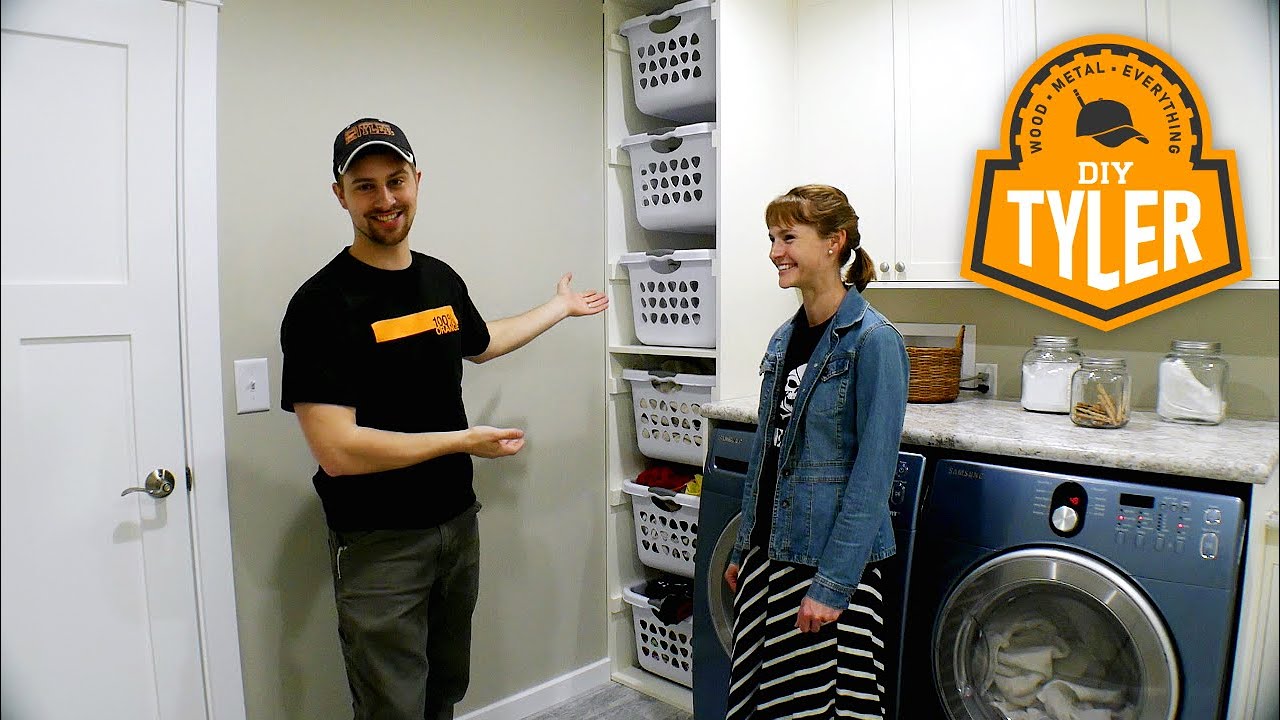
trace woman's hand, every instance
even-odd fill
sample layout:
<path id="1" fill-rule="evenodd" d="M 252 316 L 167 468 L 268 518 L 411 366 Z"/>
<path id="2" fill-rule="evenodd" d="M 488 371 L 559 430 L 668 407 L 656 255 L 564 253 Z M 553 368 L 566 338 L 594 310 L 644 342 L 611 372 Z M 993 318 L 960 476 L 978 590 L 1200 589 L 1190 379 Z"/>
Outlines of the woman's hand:
<path id="1" fill-rule="evenodd" d="M 802 600 L 798 613 L 796 627 L 802 632 L 818 632 L 823 625 L 836 621 L 843 611 L 818 602 L 806 596 Z"/>
<path id="2" fill-rule="evenodd" d="M 729 564 L 724 574 L 724 579 L 734 593 L 736 593 L 738 589 L 738 581 L 739 565 L 735 564 Z"/>

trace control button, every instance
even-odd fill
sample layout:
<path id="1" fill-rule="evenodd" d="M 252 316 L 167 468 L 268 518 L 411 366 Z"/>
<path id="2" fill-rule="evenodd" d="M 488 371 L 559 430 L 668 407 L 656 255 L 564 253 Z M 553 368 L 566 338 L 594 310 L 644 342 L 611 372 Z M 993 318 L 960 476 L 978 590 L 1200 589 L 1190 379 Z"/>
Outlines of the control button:
<path id="1" fill-rule="evenodd" d="M 1205 510 L 1204 517 L 1206 523 L 1215 525 L 1217 524 L 1221 524 L 1222 518 L 1222 511 L 1216 507 Z"/>
<path id="2" fill-rule="evenodd" d="M 1189 503 L 1183 503 L 1181 507 L 1183 513 L 1187 513 L 1190 511 L 1190 507 Z"/>
<path id="3" fill-rule="evenodd" d="M 895 482 L 893 486 L 892 495 L 892 502 L 896 503 L 900 503 L 904 500 L 906 488 L 905 483 Z"/>
<path id="4" fill-rule="evenodd" d="M 1059 532 L 1068 533 L 1075 529 L 1079 521 L 1079 517 L 1075 510 L 1066 506 L 1061 506 L 1054 510 L 1051 519 L 1053 525 Z"/>
<path id="5" fill-rule="evenodd" d="M 1208 559 L 1216 559 L 1218 552 L 1218 537 L 1217 533 L 1210 532 L 1204 534 L 1201 539 L 1200 546 L 1200 553 L 1203 558 Z"/>
<path id="6" fill-rule="evenodd" d="M 1126 537 L 1126 533 L 1122 531 L 1117 531 L 1115 534 L 1115 542 L 1119 545 L 1123 545 L 1125 541 Z"/>
<path id="7" fill-rule="evenodd" d="M 1146 536 L 1144 533 L 1137 533 L 1135 539 L 1135 544 L 1137 548 L 1143 548 L 1145 544 L 1145 540 Z"/>
<path id="8" fill-rule="evenodd" d="M 1164 537 L 1158 535 L 1155 540 L 1155 551 L 1162 551 L 1166 545 L 1166 541 Z"/>
<path id="9" fill-rule="evenodd" d="M 1185 547 L 1185 543 L 1182 538 L 1178 538 L 1174 544 L 1174 553 L 1180 554 L 1184 552 Z"/>

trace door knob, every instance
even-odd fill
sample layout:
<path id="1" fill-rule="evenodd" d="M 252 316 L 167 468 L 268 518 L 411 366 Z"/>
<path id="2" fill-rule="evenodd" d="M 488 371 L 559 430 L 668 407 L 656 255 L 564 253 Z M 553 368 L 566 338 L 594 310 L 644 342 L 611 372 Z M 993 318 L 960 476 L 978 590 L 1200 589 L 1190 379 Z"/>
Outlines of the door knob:
<path id="1" fill-rule="evenodd" d="M 882 262 L 879 267 L 880 271 L 883 273 L 887 273 L 889 270 L 889 264 L 886 262 Z"/>
<path id="2" fill-rule="evenodd" d="M 895 265 L 895 270 L 900 273 L 905 271 L 906 267 L 904 262 L 899 261 Z"/>
<path id="3" fill-rule="evenodd" d="M 125 489 L 121 494 L 122 497 L 133 492 L 144 492 L 154 498 L 164 498 L 171 494 L 175 486 L 175 477 L 171 471 L 163 468 L 156 468 L 146 478 L 144 487 L 133 487 Z"/>

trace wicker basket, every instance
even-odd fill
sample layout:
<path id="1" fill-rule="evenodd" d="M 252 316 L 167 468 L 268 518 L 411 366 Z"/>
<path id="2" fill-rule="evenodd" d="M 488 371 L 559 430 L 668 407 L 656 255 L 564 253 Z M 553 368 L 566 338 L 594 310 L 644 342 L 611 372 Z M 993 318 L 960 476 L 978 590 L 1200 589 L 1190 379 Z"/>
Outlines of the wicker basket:
<path id="1" fill-rule="evenodd" d="M 908 401 L 912 403 L 938 403 L 951 402 L 958 398 L 964 329 L 962 324 L 954 347 L 927 347 L 907 346 L 906 349 L 910 363 Z"/>

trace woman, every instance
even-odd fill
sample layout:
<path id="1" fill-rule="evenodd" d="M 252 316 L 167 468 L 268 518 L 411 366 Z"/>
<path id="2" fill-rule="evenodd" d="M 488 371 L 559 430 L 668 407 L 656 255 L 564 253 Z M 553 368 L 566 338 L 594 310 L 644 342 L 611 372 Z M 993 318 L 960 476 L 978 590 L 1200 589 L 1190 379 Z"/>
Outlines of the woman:
<path id="1" fill-rule="evenodd" d="M 780 288 L 799 288 L 804 305 L 774 333 L 762 362 L 759 423 L 743 496 L 743 519 L 725 579 L 736 594 L 733 656 L 728 705 L 728 720 L 791 718 L 884 717 L 886 707 L 885 664 L 892 638 L 883 630 L 880 563 L 896 551 L 887 501 L 895 470 L 907 396 L 908 361 L 901 335 L 859 294 L 874 277 L 872 259 L 860 246 L 858 218 L 843 192 L 831 186 L 805 185 L 771 201 L 765 215 Z"/>

